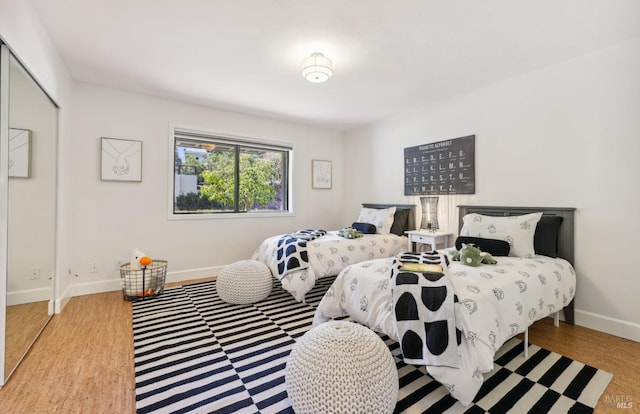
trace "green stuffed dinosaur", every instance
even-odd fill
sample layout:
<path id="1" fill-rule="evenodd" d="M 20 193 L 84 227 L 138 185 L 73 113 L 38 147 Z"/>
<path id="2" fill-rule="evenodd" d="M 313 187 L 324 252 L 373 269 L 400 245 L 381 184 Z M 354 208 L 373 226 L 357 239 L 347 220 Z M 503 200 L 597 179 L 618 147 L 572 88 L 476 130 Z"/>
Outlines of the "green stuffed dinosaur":
<path id="1" fill-rule="evenodd" d="M 338 231 L 338 235 L 345 238 L 349 239 L 360 238 L 358 237 L 363 237 L 363 233 L 351 227 L 347 227 Z"/>
<path id="2" fill-rule="evenodd" d="M 470 266 L 479 266 L 481 263 L 486 264 L 496 264 L 497 262 L 492 256 L 491 254 L 485 252 L 481 252 L 481 250 L 475 246 L 471 244 L 464 244 L 460 251 L 454 251 L 452 255 L 452 260 L 459 261 L 463 264 Z"/>

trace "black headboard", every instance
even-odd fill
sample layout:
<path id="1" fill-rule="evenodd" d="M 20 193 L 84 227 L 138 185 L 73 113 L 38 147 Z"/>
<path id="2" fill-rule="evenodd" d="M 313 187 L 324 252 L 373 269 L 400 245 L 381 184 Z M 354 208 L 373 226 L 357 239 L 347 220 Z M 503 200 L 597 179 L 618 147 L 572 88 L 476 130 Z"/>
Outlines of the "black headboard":
<path id="1" fill-rule="evenodd" d="M 396 207 L 396 218 L 398 214 L 398 211 L 405 210 L 409 210 L 409 213 L 406 217 L 406 222 L 402 223 L 403 231 L 415 230 L 415 213 L 416 205 L 412 204 L 391 204 L 369 203 L 362 203 L 362 206 L 366 208 L 383 209 L 392 207 Z"/>
<path id="2" fill-rule="evenodd" d="M 491 216 L 509 216 L 520 215 L 538 212 L 542 212 L 544 216 L 561 216 L 563 220 L 559 230 L 558 239 L 558 256 L 567 260 L 573 265 L 574 263 L 574 218 L 575 208 L 530 207 L 513 207 L 491 206 L 483 206 L 461 205 L 458 209 L 459 226 L 458 231 L 462 228 L 464 215 L 474 213 Z M 574 323 L 574 300 L 565 308 L 564 312 L 566 321 L 572 324 Z"/>

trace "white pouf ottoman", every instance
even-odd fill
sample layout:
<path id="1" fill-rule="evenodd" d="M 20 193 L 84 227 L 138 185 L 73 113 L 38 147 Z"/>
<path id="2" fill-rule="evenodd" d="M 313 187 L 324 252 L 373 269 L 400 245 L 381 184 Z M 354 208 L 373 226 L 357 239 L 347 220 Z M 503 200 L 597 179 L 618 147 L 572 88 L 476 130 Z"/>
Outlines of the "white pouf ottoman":
<path id="1" fill-rule="evenodd" d="M 376 333 L 361 325 L 345 321 L 331 321 L 313 328 L 300 338 L 293 347 L 286 365 L 285 378 L 288 395 L 295 413 L 392 413 L 397 402 L 398 390 L 398 375 L 393 356 L 385 344 Z"/>
<path id="2" fill-rule="evenodd" d="M 228 266 L 223 269 L 217 279 L 216 283 L 218 296 L 225 302 L 233 304 L 248 304 L 257 302 L 263 300 L 271 293 L 273 281 L 271 271 L 264 263 L 253 260 L 241 260 Z"/>

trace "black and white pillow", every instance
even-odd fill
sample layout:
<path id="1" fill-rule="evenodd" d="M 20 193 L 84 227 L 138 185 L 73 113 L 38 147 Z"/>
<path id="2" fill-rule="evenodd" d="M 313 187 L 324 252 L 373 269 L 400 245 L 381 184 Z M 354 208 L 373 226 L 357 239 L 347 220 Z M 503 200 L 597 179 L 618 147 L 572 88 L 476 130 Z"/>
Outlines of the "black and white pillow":
<path id="1" fill-rule="evenodd" d="M 534 236 L 537 224 L 542 216 L 542 212 L 538 212 L 516 216 L 498 217 L 482 215 L 475 213 L 468 214 L 463 217 L 463 226 L 460 232 L 460 236 L 466 236 L 487 238 L 503 240 L 508 242 L 510 246 L 509 256 L 528 258 L 533 258 L 535 254 L 534 245 Z"/>
<path id="2" fill-rule="evenodd" d="M 358 222 L 369 223 L 375 225 L 377 234 L 389 234 L 394 220 L 394 215 L 396 211 L 396 206 L 384 209 L 362 208 L 356 221 Z"/>

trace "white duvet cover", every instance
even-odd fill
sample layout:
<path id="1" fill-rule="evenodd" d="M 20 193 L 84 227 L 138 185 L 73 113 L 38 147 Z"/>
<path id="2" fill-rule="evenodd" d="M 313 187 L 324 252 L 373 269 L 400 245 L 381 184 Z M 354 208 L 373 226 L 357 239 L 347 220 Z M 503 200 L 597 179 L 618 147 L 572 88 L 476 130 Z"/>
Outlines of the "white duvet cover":
<path id="1" fill-rule="evenodd" d="M 463 332 L 462 344 L 458 348 L 461 355 L 461 368 L 427 366 L 428 373 L 446 387 L 454 398 L 458 399 L 465 406 L 471 403 L 482 383 L 482 374 L 493 370 L 494 353 L 510 338 L 526 329 L 532 323 L 561 309 L 574 298 L 576 279 L 573 267 L 565 259 L 536 256 L 531 259 L 511 257 L 495 257 L 499 264 L 470 267 L 452 261 L 448 272 L 459 300 L 455 307 L 456 326 Z M 390 276 L 393 258 L 367 261 L 348 267 L 338 276 L 321 301 L 315 314 L 314 326 L 333 318 L 346 316 L 398 341 L 398 336 L 393 309 Z"/>
<path id="2" fill-rule="evenodd" d="M 347 266 L 364 261 L 381 258 L 391 257 L 408 249 L 407 237 L 393 234 L 367 234 L 360 238 L 348 239 L 338 236 L 337 231 L 330 231 L 326 235 L 313 240 L 307 243 L 308 267 L 304 269 L 289 272 L 280 279 L 284 289 L 290 292 L 297 301 L 303 301 L 307 292 L 313 288 L 317 279 L 324 277 L 337 275 Z M 278 276 L 276 254 L 277 242 L 283 235 L 277 235 L 264 240 L 254 253 L 252 259 L 265 263 L 270 269 L 273 275 Z"/>

